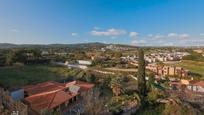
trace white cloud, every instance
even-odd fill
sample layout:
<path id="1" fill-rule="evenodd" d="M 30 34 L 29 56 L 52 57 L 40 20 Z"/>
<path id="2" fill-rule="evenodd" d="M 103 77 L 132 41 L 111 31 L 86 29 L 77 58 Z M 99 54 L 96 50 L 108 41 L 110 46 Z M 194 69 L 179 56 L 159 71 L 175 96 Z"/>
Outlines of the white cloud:
<path id="1" fill-rule="evenodd" d="M 185 32 L 184 34 L 180 34 L 179 37 L 179 38 L 184 39 L 191 37 L 187 34 Z"/>
<path id="2" fill-rule="evenodd" d="M 146 36 L 150 37 L 153 37 L 153 34 L 149 34 Z"/>
<path id="3" fill-rule="evenodd" d="M 130 43 L 133 44 L 137 44 L 139 42 L 136 40 L 134 40 Z"/>
<path id="4" fill-rule="evenodd" d="M 192 38 L 192 36 L 191 36 L 187 33 L 175 33 L 171 32 L 173 33 L 161 34 L 160 33 L 154 34 L 149 34 L 145 36 L 147 37 L 143 37 L 142 41 L 136 40 L 130 42 L 134 44 L 135 44 L 139 45 L 137 44 L 142 44 L 148 46 L 181 46 L 190 45 L 201 44 L 201 42 L 198 42 L 198 39 L 200 38 Z M 193 43 L 188 40 L 196 40 L 196 42 L 193 42 Z"/>
<path id="5" fill-rule="evenodd" d="M 131 43 L 131 44 L 136 45 L 142 45 L 146 44 L 146 41 L 144 40 L 133 40 Z"/>
<path id="6" fill-rule="evenodd" d="M 201 33 L 200 36 L 204 36 L 204 33 Z"/>
<path id="7" fill-rule="evenodd" d="M 138 35 L 138 33 L 136 32 L 130 32 L 129 35 L 131 38 L 136 38 Z"/>
<path id="8" fill-rule="evenodd" d="M 90 33 L 91 35 L 96 36 L 119 36 L 127 34 L 127 32 L 126 31 L 121 29 L 117 29 L 112 28 L 110 29 L 106 30 L 108 31 L 102 31 L 92 30 Z"/>
<path id="9" fill-rule="evenodd" d="M 158 34 L 154 36 L 155 39 L 159 39 L 165 37 L 163 35 L 159 34 Z"/>
<path id="10" fill-rule="evenodd" d="M 171 37 L 175 37 L 179 34 L 175 33 L 170 33 L 166 36 Z"/>
<path id="11" fill-rule="evenodd" d="M 190 37 L 190 35 L 185 33 L 181 34 L 175 33 L 169 33 L 165 35 L 162 35 L 158 33 L 158 34 L 153 35 L 151 34 L 147 36 L 153 39 L 153 40 L 162 39 L 168 39 L 170 38 L 175 39 L 173 38 L 177 39 L 175 38 L 182 39 L 186 39 Z"/>
<path id="12" fill-rule="evenodd" d="M 78 33 L 71 33 L 72 36 L 78 36 Z"/>

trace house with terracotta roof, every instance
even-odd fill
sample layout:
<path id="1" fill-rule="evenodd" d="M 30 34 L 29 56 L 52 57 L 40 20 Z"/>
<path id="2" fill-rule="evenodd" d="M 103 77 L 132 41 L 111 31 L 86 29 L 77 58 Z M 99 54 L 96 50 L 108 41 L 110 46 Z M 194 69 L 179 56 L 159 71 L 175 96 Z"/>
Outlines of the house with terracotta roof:
<path id="1" fill-rule="evenodd" d="M 189 91 L 193 93 L 204 93 L 204 81 L 189 80 L 182 80 L 180 81 L 176 81 L 170 82 L 170 85 L 173 90 L 184 90 Z"/>
<path id="2" fill-rule="evenodd" d="M 192 81 L 194 82 L 190 82 L 187 87 L 190 91 L 202 93 L 204 93 L 204 81 Z"/>
<path id="3" fill-rule="evenodd" d="M 92 84 L 85 82 L 79 81 L 75 81 L 64 83 L 60 83 L 53 81 L 49 81 L 47 82 L 41 83 L 36 85 L 32 85 L 26 86 L 22 89 L 24 89 L 24 97 L 25 95 L 24 101 L 30 108 L 30 110 L 35 112 L 36 113 L 42 114 L 48 111 L 51 112 L 58 112 L 61 114 L 82 113 L 83 111 L 83 97 L 88 93 L 89 93 L 94 86 L 94 84 Z"/>

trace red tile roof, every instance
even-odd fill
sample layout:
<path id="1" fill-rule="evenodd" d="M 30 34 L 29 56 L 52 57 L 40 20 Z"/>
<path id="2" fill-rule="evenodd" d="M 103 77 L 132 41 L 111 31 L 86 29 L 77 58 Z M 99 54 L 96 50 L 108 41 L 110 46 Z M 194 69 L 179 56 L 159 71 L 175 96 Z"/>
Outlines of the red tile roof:
<path id="1" fill-rule="evenodd" d="M 199 81 L 193 84 L 199 86 L 204 87 L 204 82 L 203 81 Z"/>
<path id="2" fill-rule="evenodd" d="M 80 93 L 74 93 L 68 92 L 60 91 L 58 92 L 57 92 L 55 96 L 49 106 L 49 109 L 51 109 L 67 101 L 68 100 L 69 100 L 79 94 Z"/>
<path id="3" fill-rule="evenodd" d="M 204 81 L 193 80 L 189 80 L 189 84 L 192 85 L 194 85 L 204 87 Z M 170 82 L 170 84 L 175 85 L 182 85 L 180 84 L 184 85 L 182 82 Z"/>
<path id="4" fill-rule="evenodd" d="M 173 82 L 175 81 L 169 83 L 172 85 L 181 85 L 181 83 L 179 82 Z"/>
<path id="5" fill-rule="evenodd" d="M 191 80 L 190 79 L 189 84 L 194 84 L 198 82 L 197 80 Z"/>
<path id="6" fill-rule="evenodd" d="M 80 91 L 85 91 L 90 89 L 95 86 L 93 85 L 95 84 L 85 83 L 87 82 L 76 81 L 65 83 L 59 83 L 52 81 L 48 81 L 50 82 L 46 82 L 35 85 L 28 86 L 24 87 L 24 90 L 30 95 L 24 99 L 28 102 L 29 102 L 32 108 L 38 111 L 38 110 L 45 109 L 52 109 L 61 104 L 65 102 L 66 102 L 80 93 L 81 92 L 76 93 L 68 91 L 68 92 L 63 91 L 65 90 L 65 89 L 70 87 L 74 85 L 78 86 L 80 87 Z"/>
<path id="7" fill-rule="evenodd" d="M 47 82 L 41 83 L 36 85 L 26 86 L 25 85 L 24 90 L 29 94 L 27 95 L 32 95 L 37 94 L 44 93 L 48 92 L 46 93 L 52 92 L 56 92 L 56 91 L 64 89 L 64 88 L 63 84 L 58 83 L 53 81 L 49 81 Z"/>
<path id="8" fill-rule="evenodd" d="M 35 97 L 31 96 L 24 99 L 28 102 L 29 102 L 32 108 L 38 111 L 39 109 L 43 109 L 48 108 L 55 95 L 55 93 L 51 93 L 49 94 L 38 96 L 33 96 Z"/>

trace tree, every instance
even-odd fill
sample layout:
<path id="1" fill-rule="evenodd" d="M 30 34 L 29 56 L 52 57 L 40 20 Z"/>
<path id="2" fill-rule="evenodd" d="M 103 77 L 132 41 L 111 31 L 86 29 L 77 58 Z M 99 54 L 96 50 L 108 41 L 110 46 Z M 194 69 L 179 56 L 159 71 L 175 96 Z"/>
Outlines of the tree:
<path id="1" fill-rule="evenodd" d="M 147 97 L 148 103 L 152 105 L 156 103 L 157 99 L 162 98 L 166 97 L 165 96 L 164 92 L 161 90 L 157 89 L 153 89 L 149 92 L 148 93 Z"/>
<path id="2" fill-rule="evenodd" d="M 132 97 L 133 97 L 134 100 L 137 100 L 137 107 L 138 109 L 141 105 L 141 100 L 140 96 L 136 93 L 134 93 Z"/>
<path id="3" fill-rule="evenodd" d="M 139 53 L 138 51 L 139 56 L 138 71 L 137 75 L 138 79 L 138 91 L 140 95 L 144 97 L 145 95 L 146 97 L 146 87 L 145 72 L 145 66 L 144 53 L 142 49 L 139 49 Z"/>
<path id="4" fill-rule="evenodd" d="M 94 83 L 96 81 L 96 77 L 93 75 L 95 74 L 93 74 L 88 70 L 81 70 L 83 71 L 79 72 L 80 73 L 76 75 L 76 79 L 79 80 L 83 81 L 90 82 Z"/>
<path id="5" fill-rule="evenodd" d="M 104 98 L 100 96 L 100 93 L 98 89 L 96 88 L 92 90 L 94 91 L 93 92 L 89 92 L 86 96 L 84 96 L 85 105 L 84 110 L 85 108 L 84 114 L 87 115 L 97 115 L 100 114 L 98 113 L 103 114 L 104 111 L 105 113 L 105 108 L 104 104 L 105 106 L 105 102 L 106 98 L 105 100 Z"/>
<path id="6" fill-rule="evenodd" d="M 6 55 L 5 64 L 8 65 L 12 65 L 14 63 L 15 59 L 15 52 L 13 51 L 9 51 Z"/>
<path id="7" fill-rule="evenodd" d="M 149 91 L 152 90 L 152 85 L 153 85 L 155 81 L 155 77 L 154 73 L 150 73 L 148 79 L 149 77 L 147 84 L 147 88 Z"/>
<path id="8" fill-rule="evenodd" d="M 85 79 L 86 73 L 87 72 L 83 70 L 79 72 L 76 76 L 76 78 L 77 80 L 86 81 Z"/>
<path id="9" fill-rule="evenodd" d="M 122 55 L 122 53 L 120 52 L 115 52 L 114 55 L 115 58 L 120 58 Z"/>
<path id="10" fill-rule="evenodd" d="M 119 77 L 115 77 L 117 78 L 112 78 L 110 84 L 110 86 L 114 95 L 117 96 L 119 96 L 120 95 L 122 91 L 121 80 Z"/>
<path id="11" fill-rule="evenodd" d="M 0 66 L 4 66 L 6 61 L 6 57 L 7 51 L 1 51 L 0 49 Z"/>
<path id="12" fill-rule="evenodd" d="M 27 59 L 26 54 L 25 56 L 25 51 L 26 50 L 22 49 L 15 52 L 15 57 L 16 59 L 15 60 L 16 62 L 20 62 L 25 63 Z"/>
<path id="13" fill-rule="evenodd" d="M 162 115 L 199 115 L 201 114 L 198 110 L 194 109 L 191 105 L 185 102 L 184 102 L 177 98 L 173 98 L 171 103 L 169 103 L 165 104 L 165 107 L 162 113 Z"/>

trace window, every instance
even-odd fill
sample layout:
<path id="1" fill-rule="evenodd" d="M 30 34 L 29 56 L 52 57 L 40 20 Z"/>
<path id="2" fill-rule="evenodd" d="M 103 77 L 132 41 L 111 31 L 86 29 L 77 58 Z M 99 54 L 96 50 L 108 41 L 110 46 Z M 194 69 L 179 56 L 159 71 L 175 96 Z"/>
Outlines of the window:
<path id="1" fill-rule="evenodd" d="M 197 86 L 193 86 L 193 91 L 197 91 Z"/>

